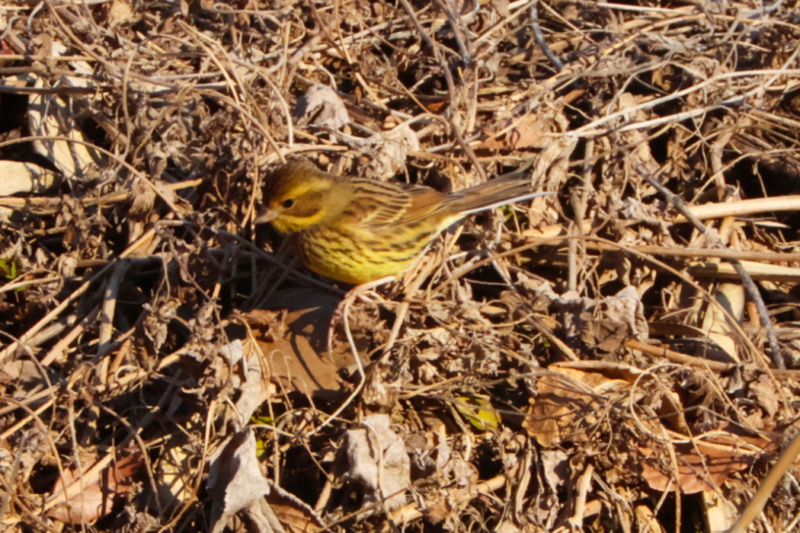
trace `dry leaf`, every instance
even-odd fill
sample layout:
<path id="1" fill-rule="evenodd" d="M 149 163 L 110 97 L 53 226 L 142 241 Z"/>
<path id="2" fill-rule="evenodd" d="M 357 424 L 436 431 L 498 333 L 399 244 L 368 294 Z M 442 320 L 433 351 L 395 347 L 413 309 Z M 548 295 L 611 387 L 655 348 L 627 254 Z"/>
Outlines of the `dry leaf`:
<path id="1" fill-rule="evenodd" d="M 537 379 L 536 384 L 536 395 L 530 401 L 529 413 L 523 422 L 523 426 L 530 436 L 534 437 L 541 446 L 548 447 L 556 445 L 566 438 L 583 439 L 580 427 L 597 424 L 597 417 L 602 411 L 603 404 L 622 398 L 629 393 L 630 386 L 627 381 L 610 379 L 598 373 L 586 372 L 574 369 L 554 367 L 551 372 Z M 575 424 L 578 419 L 582 424 Z"/>
<path id="2" fill-rule="evenodd" d="M 24 193 L 41 194 L 51 187 L 55 184 L 55 175 L 53 172 L 27 162 L 5 161 L 0 161 L 0 173 L 4 178 L 0 182 L 0 196 L 9 196 Z"/>
<path id="3" fill-rule="evenodd" d="M 236 402 L 236 411 L 239 417 L 239 424 L 243 425 L 247 423 L 253 414 L 268 397 L 268 392 L 263 386 L 265 381 L 262 374 L 262 368 L 259 358 L 253 353 L 246 354 L 241 341 L 236 340 L 220 348 L 219 355 L 227 361 L 231 371 L 231 380 L 233 388 L 238 394 L 239 398 Z"/>
<path id="4" fill-rule="evenodd" d="M 648 331 L 647 322 L 644 316 L 644 309 L 638 292 L 635 287 L 630 286 L 623 289 L 615 295 L 604 299 L 591 309 L 592 316 L 584 319 L 586 325 L 582 333 L 582 340 L 589 346 L 607 352 L 615 352 L 631 337 L 645 342 L 648 337 Z"/>
<path id="5" fill-rule="evenodd" d="M 213 533 L 221 533 L 225 527 L 228 520 L 240 511 L 254 505 L 270 491 L 270 486 L 262 474 L 256 455 L 256 440 L 252 430 L 248 428 L 228 438 L 209 458 L 209 476 L 207 481 L 209 492 L 213 496 L 211 514 Z"/>
<path id="6" fill-rule="evenodd" d="M 410 462 L 403 440 L 391 430 L 389 416 L 381 414 L 366 416 L 362 422 L 362 428 L 347 431 L 341 440 L 341 444 L 339 461 L 346 464 L 339 465 L 347 479 L 363 485 L 368 491 L 365 504 L 379 500 L 385 500 L 385 504 L 389 510 L 397 509 L 406 503 L 405 492 L 410 486 Z"/>
<path id="7" fill-rule="evenodd" d="M 335 353 L 330 357 L 325 351 L 328 323 L 340 300 L 325 292 L 314 289 L 289 289 L 275 294 L 268 303 L 268 307 L 286 309 L 285 317 L 273 311 L 255 310 L 245 316 L 254 333 L 271 372 L 272 379 L 280 380 L 286 390 L 296 390 L 305 394 L 314 395 L 333 400 L 340 397 L 340 381 L 338 377 L 339 370 L 355 363 L 349 350 Z"/>
<path id="8" fill-rule="evenodd" d="M 490 149 L 509 149 L 540 148 L 552 141 L 552 137 L 548 135 L 552 130 L 552 123 L 545 118 L 541 119 L 537 114 L 533 113 L 519 119 L 507 121 L 504 127 L 498 129 L 501 131 L 483 142 L 483 147 Z M 512 125 L 510 129 L 507 128 Z"/>
<path id="9" fill-rule="evenodd" d="M 501 416 L 498 410 L 493 407 L 490 397 L 481 395 L 457 397 L 454 403 L 456 410 L 470 422 L 478 431 L 497 430 L 502 422 Z"/>
<path id="10" fill-rule="evenodd" d="M 132 478 L 142 463 L 142 456 L 138 453 L 134 453 L 125 457 L 113 460 L 110 465 L 103 470 L 98 478 L 92 480 L 85 477 L 83 488 L 66 502 L 53 507 L 46 515 L 52 518 L 67 523 L 88 525 L 111 512 L 114 505 L 122 501 L 135 483 Z M 64 471 L 63 479 L 58 479 L 54 488 L 54 492 L 72 484 L 81 478 L 76 468 Z"/>
<path id="11" fill-rule="evenodd" d="M 692 494 L 704 491 L 712 491 L 722 486 L 730 475 L 748 468 L 761 453 L 774 448 L 770 442 L 765 439 L 753 439 L 722 432 L 716 432 L 694 437 L 693 443 L 674 441 L 674 447 L 678 462 L 677 483 L 683 493 Z M 661 491 L 677 489 L 667 452 L 663 451 L 657 454 L 652 448 L 640 446 L 638 448 L 646 458 L 642 463 L 642 477 L 652 489 Z M 669 434 L 682 439 L 677 434 Z"/>
<path id="12" fill-rule="evenodd" d="M 771 420 L 778 412 L 780 407 L 779 393 L 776 389 L 773 379 L 763 373 L 757 380 L 749 383 L 749 389 L 755 398 L 757 405 L 761 407 Z"/>
<path id="13" fill-rule="evenodd" d="M 337 131 L 350 122 L 350 118 L 344 103 L 335 91 L 326 85 L 314 85 L 298 100 L 293 114 L 298 120 L 300 125 L 308 124 L 318 126 L 326 127 Z"/>
<path id="14" fill-rule="evenodd" d="M 267 502 L 277 518 L 288 533 L 315 533 L 323 529 L 325 525 L 315 511 L 301 500 L 295 496 L 270 482 L 271 489 L 266 498 Z"/>
<path id="15" fill-rule="evenodd" d="M 112 0 L 112 2 L 108 12 L 108 23 L 112 28 L 124 23 L 132 23 L 136 21 L 133 10 L 128 2 L 124 0 Z"/>
<path id="16" fill-rule="evenodd" d="M 168 446 L 159 458 L 156 468 L 156 479 L 159 497 L 162 505 L 167 506 L 178 505 L 187 500 L 194 488 L 192 484 L 192 460 L 194 456 L 186 446 L 176 444 Z"/>
<path id="17" fill-rule="evenodd" d="M 367 139 L 372 142 L 370 147 L 362 150 L 362 156 L 359 160 L 359 174 L 374 179 L 387 180 L 395 176 L 405 168 L 408 151 L 420 151 L 420 144 L 414 131 L 406 124 L 402 124 L 388 132 L 376 135 Z"/>

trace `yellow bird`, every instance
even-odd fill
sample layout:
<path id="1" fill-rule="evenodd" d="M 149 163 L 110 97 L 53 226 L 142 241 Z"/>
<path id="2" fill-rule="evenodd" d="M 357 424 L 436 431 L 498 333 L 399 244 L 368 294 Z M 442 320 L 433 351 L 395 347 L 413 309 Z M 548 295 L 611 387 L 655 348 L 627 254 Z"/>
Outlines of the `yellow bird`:
<path id="1" fill-rule="evenodd" d="M 291 161 L 276 170 L 267 179 L 263 206 L 255 223 L 270 222 L 280 233 L 288 235 L 292 246 L 300 260 L 313 271 L 339 281 L 360 285 L 399 275 L 412 266 L 439 233 L 470 214 L 547 194 L 532 191 L 530 181 L 514 178 L 496 179 L 467 189 L 445 194 L 426 186 L 382 182 L 371 179 L 339 176 L 323 172 L 307 161 Z"/>

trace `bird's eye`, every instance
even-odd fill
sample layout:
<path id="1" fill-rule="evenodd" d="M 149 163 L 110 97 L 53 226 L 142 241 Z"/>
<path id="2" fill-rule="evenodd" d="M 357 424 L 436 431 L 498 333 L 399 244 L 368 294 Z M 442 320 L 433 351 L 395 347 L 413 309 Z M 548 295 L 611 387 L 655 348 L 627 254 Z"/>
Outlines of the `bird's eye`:
<path id="1" fill-rule="evenodd" d="M 295 202 L 295 200 L 290 198 L 283 201 L 282 206 L 283 208 L 288 209 L 292 208 Z"/>

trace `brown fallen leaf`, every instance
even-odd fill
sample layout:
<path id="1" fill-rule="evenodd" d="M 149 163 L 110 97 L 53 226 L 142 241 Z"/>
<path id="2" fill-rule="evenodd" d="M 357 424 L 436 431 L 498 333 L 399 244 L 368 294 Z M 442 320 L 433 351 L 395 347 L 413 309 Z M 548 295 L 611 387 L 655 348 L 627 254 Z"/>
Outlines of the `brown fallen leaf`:
<path id="1" fill-rule="evenodd" d="M 336 466 L 337 473 L 340 478 L 355 482 L 363 486 L 366 491 L 364 505 L 382 500 L 388 510 L 394 510 L 406 504 L 405 492 L 410 486 L 410 460 L 403 440 L 391 428 L 391 418 L 384 414 L 374 414 L 364 418 L 360 428 L 349 430 L 342 436 Z"/>
<path id="2" fill-rule="evenodd" d="M 769 440 L 744 437 L 724 432 L 715 432 L 695 437 L 694 442 L 677 441 L 673 443 L 678 462 L 677 485 L 685 495 L 714 490 L 722 485 L 730 475 L 748 468 L 761 453 L 774 449 L 774 445 Z M 652 489 L 673 492 L 676 488 L 673 472 L 669 472 L 669 460 L 666 456 L 667 451 L 659 452 L 649 447 L 639 446 L 639 450 L 646 458 L 642 463 L 642 477 Z M 674 438 L 684 440 L 683 436 L 669 432 Z"/>
<path id="3" fill-rule="evenodd" d="M 269 484 L 262 474 L 256 455 L 257 445 L 252 429 L 248 428 L 228 438 L 209 458 L 209 474 L 207 482 L 209 493 L 213 495 L 211 514 L 214 533 L 219 533 L 225 528 L 227 521 L 240 511 L 257 504 L 270 490 Z"/>
<path id="4" fill-rule="evenodd" d="M 350 366 L 354 362 L 349 352 L 337 352 L 330 357 L 325 351 L 328 323 L 340 299 L 318 289 L 289 289 L 276 293 L 267 304 L 268 308 L 286 310 L 284 317 L 275 311 L 257 310 L 251 311 L 245 317 L 254 333 L 260 348 L 270 366 L 272 378 L 280 381 L 287 389 L 332 400 L 340 395 L 339 369 Z"/>
<path id="5" fill-rule="evenodd" d="M 546 447 L 556 445 L 567 437 L 579 439 L 578 432 L 582 431 L 581 427 L 590 426 L 596 423 L 604 405 L 630 393 L 630 385 L 626 380 L 610 379 L 600 373 L 586 372 L 577 369 L 553 367 L 550 373 L 539 378 L 536 384 L 537 395 L 531 399 L 531 406 L 523 424 L 529 435 L 536 439 L 539 444 Z M 582 424 L 576 424 L 575 420 L 580 420 Z"/>
<path id="6" fill-rule="evenodd" d="M 537 114 L 530 114 L 514 121 L 509 120 L 504 124 L 499 127 L 499 131 L 495 133 L 490 133 L 491 137 L 482 143 L 484 148 L 493 149 L 507 149 L 540 148 L 550 140 L 548 134 L 552 130 L 549 126 L 551 121 L 546 119 L 542 120 Z M 512 127 L 507 130 L 508 126 Z"/>
<path id="7" fill-rule="evenodd" d="M 362 150 L 362 154 L 359 160 L 359 175 L 380 180 L 389 180 L 399 173 L 404 169 L 408 152 L 420 151 L 420 144 L 414 131 L 405 123 L 389 131 L 380 134 L 376 134 L 369 138 L 369 143 Z"/>
<path id="8" fill-rule="evenodd" d="M 142 456 L 139 452 L 117 459 L 104 469 L 98 479 L 86 479 L 83 489 L 67 501 L 53 508 L 47 513 L 48 517 L 67 523 L 87 525 L 110 513 L 115 503 L 120 502 L 126 495 L 133 485 L 132 477 L 142 463 Z M 78 480 L 80 476 L 76 467 L 64 472 L 64 476 L 56 481 L 53 491 L 60 490 Z"/>
<path id="9" fill-rule="evenodd" d="M 267 502 L 275 515 L 287 533 L 315 533 L 324 529 L 324 524 L 320 518 L 313 509 L 298 498 L 292 494 L 271 483 L 271 489 L 269 493 L 266 497 Z"/>

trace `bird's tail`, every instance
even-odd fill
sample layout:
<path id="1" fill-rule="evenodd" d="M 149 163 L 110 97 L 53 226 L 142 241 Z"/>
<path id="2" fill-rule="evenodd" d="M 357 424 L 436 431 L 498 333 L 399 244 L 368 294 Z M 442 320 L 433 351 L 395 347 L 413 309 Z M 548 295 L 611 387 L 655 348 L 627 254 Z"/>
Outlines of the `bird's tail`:
<path id="1" fill-rule="evenodd" d="M 521 180 L 517 178 L 506 178 L 493 180 L 464 190 L 451 193 L 446 200 L 448 211 L 454 214 L 460 214 L 459 218 L 475 213 L 497 207 L 527 200 L 540 196 L 553 194 L 549 192 L 539 192 L 533 191 L 529 180 Z"/>

